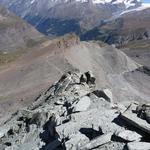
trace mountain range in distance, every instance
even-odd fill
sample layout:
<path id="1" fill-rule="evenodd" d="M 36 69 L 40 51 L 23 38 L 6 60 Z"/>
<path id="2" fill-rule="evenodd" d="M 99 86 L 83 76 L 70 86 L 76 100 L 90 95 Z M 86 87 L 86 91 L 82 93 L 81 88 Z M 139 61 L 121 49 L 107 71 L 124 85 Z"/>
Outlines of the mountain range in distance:
<path id="1" fill-rule="evenodd" d="M 75 32 L 77 35 L 81 36 L 90 30 L 91 30 L 96 27 L 97 27 L 105 22 L 105 20 L 108 20 L 114 16 L 119 13 L 119 14 L 126 10 L 128 10 L 136 8 L 142 5 L 142 2 L 139 0 L 106 0 L 108 1 L 100 0 L 88 0 L 74 1 L 76 0 L 69 1 L 59 0 L 55 1 L 41 0 L 21 0 L 23 1 L 17 0 L 13 1 L 7 0 L 1 0 L 0 4 L 3 5 L 28 22 L 32 25 L 36 27 L 36 29 L 52 38 L 63 35 L 70 32 Z"/>

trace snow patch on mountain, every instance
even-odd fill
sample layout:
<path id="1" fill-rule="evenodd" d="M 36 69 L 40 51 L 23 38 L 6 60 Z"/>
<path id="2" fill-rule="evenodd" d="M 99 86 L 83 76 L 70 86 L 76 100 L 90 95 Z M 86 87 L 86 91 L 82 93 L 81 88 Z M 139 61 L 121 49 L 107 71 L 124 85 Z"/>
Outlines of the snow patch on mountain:
<path id="1" fill-rule="evenodd" d="M 31 0 L 31 4 L 33 4 L 35 1 L 36 0 Z"/>
<path id="2" fill-rule="evenodd" d="M 140 0 L 47 0 L 47 3 L 61 3 L 76 2 L 82 2 L 80 3 L 90 2 L 94 4 L 109 4 L 107 3 L 114 4 L 125 4 L 127 8 L 128 7 L 137 5 L 136 4 L 136 3 L 140 3 L 142 1 Z M 38 3 L 38 0 L 28 0 L 26 1 L 31 3 L 29 4 L 32 4 L 36 2 Z M 15 0 L 16 1 L 14 2 L 19 4 L 19 1 Z M 1 1 L 3 2 L 1 3 L 7 3 L 5 2 Z M 10 4 L 11 6 L 11 1 Z M 21 1 L 20 2 L 21 4 Z"/>
<path id="3" fill-rule="evenodd" d="M 124 14 L 130 13 L 138 11 L 141 11 L 145 9 L 150 8 L 150 4 L 144 4 L 146 3 L 143 4 L 139 7 L 132 9 L 124 11 L 120 14 L 120 16 Z"/>
<path id="4" fill-rule="evenodd" d="M 134 8 L 125 10 L 125 11 L 113 13 L 115 14 L 110 18 L 104 21 L 108 22 L 116 19 L 122 16 L 123 15 L 124 15 L 128 14 L 142 11 L 146 9 L 150 8 L 150 4 L 146 3 L 142 3 L 141 6 Z"/>

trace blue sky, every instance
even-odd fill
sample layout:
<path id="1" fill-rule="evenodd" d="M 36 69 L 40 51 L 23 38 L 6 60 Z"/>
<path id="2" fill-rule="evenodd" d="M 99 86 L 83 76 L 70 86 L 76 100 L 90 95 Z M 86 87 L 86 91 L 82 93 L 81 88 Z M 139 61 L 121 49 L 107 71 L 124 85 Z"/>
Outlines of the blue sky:
<path id="1" fill-rule="evenodd" d="M 144 3 L 150 3 L 150 0 L 144 0 Z"/>

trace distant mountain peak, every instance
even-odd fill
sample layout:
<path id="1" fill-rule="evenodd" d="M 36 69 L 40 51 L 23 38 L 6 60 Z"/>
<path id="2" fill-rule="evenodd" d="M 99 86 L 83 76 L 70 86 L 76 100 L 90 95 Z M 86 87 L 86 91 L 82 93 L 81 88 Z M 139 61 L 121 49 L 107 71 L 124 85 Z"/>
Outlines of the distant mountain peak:
<path id="1" fill-rule="evenodd" d="M 74 2 L 87 3 L 89 2 L 95 4 L 112 4 L 112 5 L 116 4 L 114 5 L 119 4 L 123 4 L 127 6 L 125 7 L 136 6 L 137 4 L 141 4 L 142 2 L 142 0 L 43 0 L 43 4 L 44 3 L 47 2 L 48 4 L 46 5 L 52 5 L 52 6 L 56 3 L 67 3 L 71 2 L 69 3 Z M 29 5 L 29 4 L 31 5 L 35 4 L 39 5 L 37 4 L 42 4 L 41 2 L 42 0 L 26 0 L 22 3 L 25 3 Z M 3 4 L 7 3 L 7 1 L 9 2 L 9 7 L 10 5 L 11 7 L 11 3 L 13 4 L 14 3 L 20 4 L 21 3 L 17 0 L 12 1 L 14 2 L 10 2 L 9 1 L 9 0 L 4 1 L 6 0 L 2 0 L 1 4 L 2 3 L 5 3 Z"/>

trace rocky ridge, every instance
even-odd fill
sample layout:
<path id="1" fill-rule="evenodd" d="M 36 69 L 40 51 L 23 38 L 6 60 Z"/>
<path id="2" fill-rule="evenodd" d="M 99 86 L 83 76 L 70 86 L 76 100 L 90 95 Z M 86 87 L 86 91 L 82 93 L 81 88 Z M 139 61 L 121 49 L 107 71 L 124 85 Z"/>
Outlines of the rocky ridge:
<path id="1" fill-rule="evenodd" d="M 150 145 L 148 135 L 150 131 L 150 125 L 146 122 L 142 116 L 146 113 L 146 119 L 148 115 L 149 105 L 140 106 L 139 104 L 134 102 L 129 105 L 125 105 L 113 102 L 113 94 L 110 89 L 100 90 L 96 88 L 96 80 L 90 71 L 82 74 L 78 71 L 73 72 L 69 72 L 63 75 L 59 81 L 54 84 L 45 92 L 37 97 L 37 99 L 29 106 L 17 112 L 0 127 L 0 150 L 27 150 L 31 149 L 50 150 L 64 150 L 62 149 L 71 150 L 88 150 L 92 149 L 99 150 L 97 149 L 114 150 L 123 150 L 126 148 L 130 150 L 140 149 L 141 147 L 145 150 L 150 150 Z M 127 114 L 135 116 L 129 119 Z M 135 122 L 137 118 L 139 122 Z M 141 114 L 141 109 L 143 113 Z M 144 122 L 144 127 L 142 124 Z"/>

